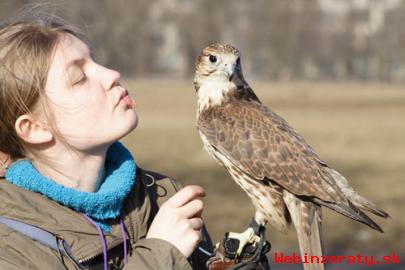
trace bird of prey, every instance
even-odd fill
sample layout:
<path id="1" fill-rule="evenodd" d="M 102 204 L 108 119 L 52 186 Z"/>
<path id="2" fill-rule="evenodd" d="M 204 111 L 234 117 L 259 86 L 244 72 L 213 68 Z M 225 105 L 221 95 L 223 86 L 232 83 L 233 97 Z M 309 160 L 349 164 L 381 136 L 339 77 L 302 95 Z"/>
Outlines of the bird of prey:
<path id="1" fill-rule="evenodd" d="M 252 201 L 256 211 L 253 220 L 258 224 L 264 227 L 267 223 L 284 232 L 291 221 L 296 229 L 302 256 L 322 256 L 321 231 L 321 206 L 327 207 L 345 216 L 365 224 L 374 229 L 382 232 L 381 228 L 365 214 L 364 209 L 378 216 L 386 218 L 388 214 L 360 195 L 351 187 L 345 177 L 327 165 L 295 130 L 281 117 L 262 104 L 244 78 L 242 72 L 239 51 L 232 46 L 215 43 L 205 48 L 197 59 L 194 83 L 198 98 L 197 127 L 205 148 L 212 157 L 226 168 L 234 180 L 248 195 Z M 239 253 L 243 245 L 252 240 L 252 227 L 239 235 L 241 243 Z M 304 269 L 325 269 L 322 264 L 304 264 Z M 244 238 L 247 234 L 249 239 Z"/>

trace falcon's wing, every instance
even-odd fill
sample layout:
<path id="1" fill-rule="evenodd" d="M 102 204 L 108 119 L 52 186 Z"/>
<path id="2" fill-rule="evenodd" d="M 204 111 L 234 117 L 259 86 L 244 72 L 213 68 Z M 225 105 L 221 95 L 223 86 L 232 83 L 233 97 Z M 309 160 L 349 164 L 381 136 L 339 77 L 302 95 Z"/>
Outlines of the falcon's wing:
<path id="1" fill-rule="evenodd" d="M 331 175 L 322 168 L 326 166 L 304 140 L 287 122 L 260 103 L 244 101 L 242 100 L 222 106 L 211 108 L 201 113 L 198 120 L 198 128 L 206 137 L 212 146 L 230 159 L 233 164 L 253 177 L 258 180 L 270 179 L 294 194 L 305 196 L 316 197 L 324 201 L 335 202 L 341 202 L 346 200 L 336 185 Z"/>

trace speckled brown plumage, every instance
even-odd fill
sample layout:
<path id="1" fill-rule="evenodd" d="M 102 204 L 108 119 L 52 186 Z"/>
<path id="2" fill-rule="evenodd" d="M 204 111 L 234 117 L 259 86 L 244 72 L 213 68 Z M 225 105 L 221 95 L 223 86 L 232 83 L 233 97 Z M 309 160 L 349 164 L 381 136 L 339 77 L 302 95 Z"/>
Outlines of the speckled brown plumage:
<path id="1" fill-rule="evenodd" d="M 212 44 L 203 50 L 197 61 L 194 83 L 198 96 L 197 126 L 205 148 L 216 160 L 227 168 L 233 178 L 249 195 L 256 209 L 255 219 L 263 224 L 268 222 L 278 229 L 285 230 L 290 219 L 294 222 L 299 237 L 301 252 L 321 255 L 321 238 L 320 234 L 321 216 L 321 206 L 326 206 L 344 215 L 382 232 L 380 227 L 361 210 L 367 210 L 385 218 L 389 215 L 355 192 L 350 186 L 345 178 L 326 164 L 294 129 L 282 118 L 263 105 L 243 78 L 239 51 L 230 45 Z M 210 60 L 210 54 L 216 57 L 215 63 Z M 324 269 L 315 266 L 305 269 Z"/>

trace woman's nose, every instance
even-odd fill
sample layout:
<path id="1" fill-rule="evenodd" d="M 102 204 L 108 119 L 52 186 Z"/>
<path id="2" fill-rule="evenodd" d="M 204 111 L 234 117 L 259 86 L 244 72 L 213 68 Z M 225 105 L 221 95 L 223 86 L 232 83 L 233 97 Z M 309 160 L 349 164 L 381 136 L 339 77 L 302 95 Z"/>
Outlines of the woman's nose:
<path id="1" fill-rule="evenodd" d="M 110 90 L 115 86 L 116 86 L 121 78 L 121 74 L 117 71 L 111 69 L 105 68 L 104 75 L 103 74 L 104 79 L 103 83 L 106 90 Z"/>

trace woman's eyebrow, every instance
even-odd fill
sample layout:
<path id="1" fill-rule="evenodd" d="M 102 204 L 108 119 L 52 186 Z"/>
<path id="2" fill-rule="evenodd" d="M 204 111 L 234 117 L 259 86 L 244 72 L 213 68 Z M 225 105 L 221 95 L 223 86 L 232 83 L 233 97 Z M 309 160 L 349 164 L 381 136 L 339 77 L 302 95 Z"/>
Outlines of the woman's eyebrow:
<path id="1" fill-rule="evenodd" d="M 72 68 L 77 67 L 82 67 L 86 61 L 86 58 L 84 57 L 78 57 L 80 58 L 76 58 L 69 61 L 66 65 L 64 69 L 66 71 L 70 71 Z"/>
<path id="2" fill-rule="evenodd" d="M 65 68 L 66 71 L 70 69 L 71 67 L 76 66 L 80 67 L 84 65 L 84 64 L 88 58 L 93 59 L 92 56 L 93 56 L 91 51 L 90 50 L 86 50 L 84 53 L 77 57 L 75 57 L 66 63 Z"/>
<path id="3" fill-rule="evenodd" d="M 79 58 L 75 60 L 72 61 L 73 65 L 75 65 L 79 66 L 83 65 L 86 60 L 86 59 L 82 57 L 80 58 Z"/>

